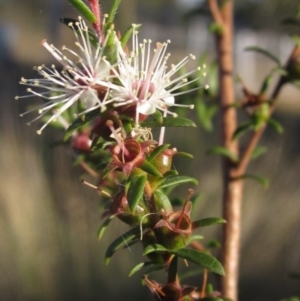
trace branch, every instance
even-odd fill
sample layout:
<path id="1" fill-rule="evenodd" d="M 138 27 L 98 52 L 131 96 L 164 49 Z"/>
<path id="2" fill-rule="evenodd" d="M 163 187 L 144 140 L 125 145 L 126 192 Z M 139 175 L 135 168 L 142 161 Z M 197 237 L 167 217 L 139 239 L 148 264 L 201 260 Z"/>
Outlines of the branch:
<path id="1" fill-rule="evenodd" d="M 222 15 L 216 0 L 208 0 L 208 4 L 212 15 L 214 20 L 214 21 L 222 27 L 223 27 L 224 23 Z"/>
<path id="2" fill-rule="evenodd" d="M 250 162 L 253 151 L 257 145 L 266 127 L 265 123 L 260 129 L 253 134 L 242 156 L 241 157 L 240 161 L 236 170 L 236 175 L 237 177 L 242 175 L 245 171 Z M 278 96 L 281 89 L 286 82 L 286 78 L 283 74 L 279 79 L 272 93 L 271 100 L 272 100 L 270 110 L 269 117 L 271 116 L 275 109 L 275 105 L 277 101 Z M 300 52 L 300 47 L 296 45 L 293 50 L 286 64 L 286 68 L 296 59 Z"/>

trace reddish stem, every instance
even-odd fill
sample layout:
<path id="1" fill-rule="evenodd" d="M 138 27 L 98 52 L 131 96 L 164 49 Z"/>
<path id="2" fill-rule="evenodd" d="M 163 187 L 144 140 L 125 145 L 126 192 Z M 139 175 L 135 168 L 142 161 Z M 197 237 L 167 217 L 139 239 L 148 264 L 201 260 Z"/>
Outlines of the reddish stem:
<path id="1" fill-rule="evenodd" d="M 176 223 L 176 226 L 175 226 L 178 230 L 180 227 L 180 225 L 182 221 L 183 216 L 185 213 L 185 211 L 187 204 L 188 203 L 190 198 L 194 191 L 191 189 L 189 189 L 187 198 L 186 198 L 185 202 L 181 211 L 181 213 Z"/>
<path id="2" fill-rule="evenodd" d="M 98 1 L 99 0 L 88 0 L 90 6 L 92 11 L 96 18 L 96 22 L 92 24 L 99 37 L 102 38 L 102 29 L 101 16 L 101 12 L 100 5 Z"/>

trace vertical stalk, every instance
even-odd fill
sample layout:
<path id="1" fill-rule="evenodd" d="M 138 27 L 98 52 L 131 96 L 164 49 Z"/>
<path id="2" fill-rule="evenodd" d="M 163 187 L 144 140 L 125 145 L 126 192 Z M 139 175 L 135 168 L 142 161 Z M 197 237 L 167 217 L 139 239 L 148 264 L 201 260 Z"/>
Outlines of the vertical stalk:
<path id="1" fill-rule="evenodd" d="M 224 226 L 223 231 L 221 258 L 226 274 L 221 280 L 221 288 L 222 296 L 238 301 L 238 293 L 239 257 L 241 224 L 241 206 L 243 194 L 243 182 L 239 179 L 245 172 L 249 164 L 252 152 L 258 143 L 266 127 L 265 123 L 260 129 L 254 132 L 240 158 L 238 163 L 233 162 L 228 158 L 223 158 L 223 215 L 227 222 Z M 232 140 L 233 133 L 237 127 L 237 119 L 236 110 L 233 105 L 235 101 L 233 77 L 233 52 L 232 48 L 233 40 L 233 14 L 234 0 L 223 0 L 219 6 L 217 0 L 207 0 L 214 20 L 220 29 L 220 33 L 216 34 L 217 46 L 219 65 L 219 96 L 221 111 L 222 143 L 225 148 L 235 155 L 239 155 L 239 146 L 237 140 Z M 288 79 L 283 74 L 279 79 L 277 84 L 271 94 L 272 101 L 269 114 L 272 115 L 279 92 Z M 296 45 L 289 58 L 286 65 L 286 71 L 293 65 L 300 52 L 300 47 Z"/>
<path id="2" fill-rule="evenodd" d="M 238 155 L 238 142 L 232 139 L 234 131 L 237 127 L 237 118 L 236 109 L 232 106 L 235 101 L 233 74 L 233 51 L 232 47 L 233 41 L 233 12 L 234 0 L 223 1 L 222 5 L 220 8 L 215 0 L 209 0 L 210 9 L 216 22 L 220 27 L 221 33 L 216 35 L 216 39 L 219 64 L 219 96 L 221 111 L 222 144 L 232 153 Z M 224 226 L 223 231 L 221 258 L 226 274 L 221 281 L 221 288 L 222 296 L 237 300 L 238 288 L 239 255 L 240 243 L 240 231 L 241 205 L 243 190 L 243 184 L 241 180 L 236 179 L 236 164 L 228 158 L 224 158 L 222 163 L 223 173 L 223 215 L 227 222 Z"/>

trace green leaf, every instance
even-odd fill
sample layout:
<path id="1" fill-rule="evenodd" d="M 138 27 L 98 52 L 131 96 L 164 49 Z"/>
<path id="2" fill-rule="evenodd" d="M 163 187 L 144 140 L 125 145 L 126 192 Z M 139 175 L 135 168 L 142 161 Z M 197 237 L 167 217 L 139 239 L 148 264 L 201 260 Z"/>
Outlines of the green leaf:
<path id="1" fill-rule="evenodd" d="M 73 132 L 77 130 L 85 124 L 91 121 L 100 115 L 100 110 L 98 109 L 96 109 L 76 119 L 75 120 L 68 128 L 65 133 L 64 137 L 64 141 L 65 141 L 71 136 Z"/>
<path id="2" fill-rule="evenodd" d="M 221 244 L 218 240 L 213 240 L 209 241 L 209 242 L 206 247 L 208 248 L 206 249 L 212 249 L 221 248 L 222 245 Z"/>
<path id="3" fill-rule="evenodd" d="M 223 268 L 221 264 L 217 259 L 210 255 L 206 254 L 206 253 L 191 249 L 184 248 L 179 250 L 171 251 L 167 250 L 164 246 L 157 244 L 147 246 L 144 250 L 144 251 L 143 255 L 147 255 L 154 252 L 169 252 L 176 255 L 180 257 L 188 260 L 212 272 L 216 273 L 220 275 L 225 275 L 224 269 Z"/>
<path id="4" fill-rule="evenodd" d="M 250 47 L 245 48 L 246 51 L 252 51 L 260 53 L 266 56 L 275 62 L 276 64 L 280 66 L 281 64 L 278 58 L 266 50 L 262 48 L 254 46 Z"/>
<path id="5" fill-rule="evenodd" d="M 210 106 L 206 105 L 202 99 L 200 99 L 200 100 L 196 102 L 196 107 L 195 107 L 198 119 L 201 124 L 205 130 L 210 131 L 214 130 L 213 129 L 212 119 L 213 117 L 216 113 L 218 108 L 216 105 L 212 105 Z"/>
<path id="6" fill-rule="evenodd" d="M 140 235 L 140 227 L 138 226 L 136 227 L 131 229 L 113 241 L 108 248 L 105 254 L 105 262 L 107 265 L 110 261 L 113 254 L 119 249 L 126 245 L 131 241 Z"/>
<path id="7" fill-rule="evenodd" d="M 177 152 L 173 155 L 185 157 L 191 159 L 195 158 L 194 157 L 192 154 L 185 152 Z"/>
<path id="8" fill-rule="evenodd" d="M 156 205 L 157 205 L 158 209 L 163 209 L 166 214 L 168 214 L 172 212 L 173 210 L 172 205 L 169 199 L 166 194 L 165 194 L 159 190 L 156 190 L 154 193 L 154 197 Z"/>
<path id="9" fill-rule="evenodd" d="M 217 259 L 210 255 L 206 254 L 206 253 L 191 249 L 184 248 L 174 251 L 172 251 L 172 253 L 178 256 L 188 260 L 210 271 L 220 275 L 225 275 L 225 272 L 221 264 Z"/>
<path id="10" fill-rule="evenodd" d="M 194 178 L 186 176 L 173 176 L 166 178 L 159 186 L 159 188 L 165 188 L 170 186 L 177 185 L 185 183 L 191 183 L 195 185 L 198 185 L 198 181 Z"/>
<path id="11" fill-rule="evenodd" d="M 149 274 L 160 270 L 165 269 L 165 266 L 159 263 L 155 264 L 153 264 L 149 269 L 148 268 L 144 274 L 146 275 L 150 275 Z"/>
<path id="12" fill-rule="evenodd" d="M 153 118 L 149 118 L 139 124 L 143 127 L 196 127 L 195 123 L 192 121 L 186 118 L 182 117 L 164 117 L 161 122 Z"/>
<path id="13" fill-rule="evenodd" d="M 168 148 L 169 148 L 170 144 L 165 144 L 161 145 L 155 148 L 148 157 L 147 159 L 150 163 L 151 162 L 160 154 L 165 150 Z"/>
<path id="14" fill-rule="evenodd" d="M 238 178 L 241 179 L 252 179 L 258 181 L 264 188 L 268 188 L 269 184 L 269 183 L 268 179 L 262 176 L 255 175 L 251 174 L 245 174 Z"/>
<path id="15" fill-rule="evenodd" d="M 252 160 L 256 159 L 260 156 L 264 154 L 267 150 L 267 148 L 263 146 L 257 146 L 253 151 L 251 155 L 251 158 Z"/>
<path id="16" fill-rule="evenodd" d="M 96 17 L 86 4 L 81 0 L 68 0 L 80 13 L 92 23 L 96 23 L 97 20 Z"/>
<path id="17" fill-rule="evenodd" d="M 146 160 L 145 159 L 141 165 L 139 165 L 139 168 L 148 173 L 155 176 L 162 177 L 162 175 L 159 171 L 153 164 Z"/>
<path id="18" fill-rule="evenodd" d="M 230 159 L 234 162 L 237 162 L 238 160 L 238 159 L 237 155 L 233 153 L 229 150 L 226 148 L 222 146 L 216 146 L 218 147 L 214 147 L 208 150 L 206 153 L 208 155 L 214 154 L 215 155 L 221 155 L 226 157 Z"/>
<path id="19" fill-rule="evenodd" d="M 106 21 L 106 24 L 110 24 L 109 25 L 113 22 L 119 6 L 121 2 L 121 0 L 114 0 L 114 1 L 111 7 L 108 17 Z"/>
<path id="20" fill-rule="evenodd" d="M 107 227 L 111 221 L 115 216 L 116 215 L 112 215 L 109 217 L 102 223 L 97 232 L 97 237 L 99 241 L 102 237 Z"/>
<path id="21" fill-rule="evenodd" d="M 195 241 L 202 240 L 204 239 L 204 236 L 200 235 L 194 235 L 190 237 L 187 244 L 189 244 Z"/>
<path id="22" fill-rule="evenodd" d="M 248 122 L 244 123 L 237 128 L 234 133 L 232 139 L 235 140 L 242 136 L 244 133 L 251 129 L 253 129 L 253 127 L 252 122 Z"/>
<path id="23" fill-rule="evenodd" d="M 141 26 L 141 24 L 136 24 L 133 26 L 131 26 L 125 31 L 120 40 L 122 47 L 124 47 L 127 43 L 128 41 L 131 37 L 134 31 L 134 30 L 138 30 Z"/>
<path id="24" fill-rule="evenodd" d="M 128 276 L 130 277 L 136 273 L 137 272 L 144 267 L 151 265 L 153 265 L 153 262 L 149 261 L 151 262 L 143 262 L 136 265 L 131 269 Z"/>
<path id="25" fill-rule="evenodd" d="M 129 207 L 132 213 L 133 212 L 134 212 L 139 201 L 142 197 L 144 192 L 144 189 L 147 179 L 146 175 L 140 175 L 136 176 L 133 176 L 130 180 L 130 184 L 127 193 L 127 199 Z"/>
<path id="26" fill-rule="evenodd" d="M 284 130 L 281 124 L 277 121 L 273 119 L 269 118 L 267 122 L 267 124 L 273 127 L 277 132 L 281 134 L 282 132 L 283 134 Z"/>
<path id="27" fill-rule="evenodd" d="M 154 252 L 169 252 L 168 249 L 167 250 L 164 246 L 157 244 L 150 244 L 152 245 L 148 245 L 144 250 L 143 255 L 147 255 Z"/>
<path id="28" fill-rule="evenodd" d="M 282 76 L 287 76 L 287 72 L 286 69 L 283 68 L 279 66 L 280 67 L 277 67 L 273 68 L 270 74 L 266 76 L 266 77 L 263 82 L 261 86 L 260 92 L 259 93 L 260 95 L 265 93 L 270 85 L 271 81 L 272 80 L 274 75 L 278 75 L 278 74 Z"/>
<path id="29" fill-rule="evenodd" d="M 262 94 L 266 92 L 270 84 L 273 77 L 273 74 L 272 73 L 267 76 L 266 77 L 263 82 L 261 86 L 261 88 L 259 94 Z"/>
<path id="30" fill-rule="evenodd" d="M 171 261 L 168 268 L 168 283 L 176 283 L 177 275 L 178 277 L 177 269 L 178 263 L 177 265 L 178 259 L 178 258 L 179 257 L 175 256 L 171 259 Z"/>
<path id="31" fill-rule="evenodd" d="M 227 221 L 222 218 L 214 217 L 210 217 L 212 218 L 206 218 L 199 220 L 193 222 L 192 225 L 194 229 L 197 228 L 210 226 L 212 225 L 226 223 L 226 222 Z"/>

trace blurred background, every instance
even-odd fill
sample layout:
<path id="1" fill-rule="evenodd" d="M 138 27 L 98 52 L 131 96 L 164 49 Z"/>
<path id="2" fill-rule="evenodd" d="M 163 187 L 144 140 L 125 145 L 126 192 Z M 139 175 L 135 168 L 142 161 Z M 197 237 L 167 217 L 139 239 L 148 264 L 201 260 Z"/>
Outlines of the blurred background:
<path id="1" fill-rule="evenodd" d="M 37 136 L 38 122 L 30 127 L 25 126 L 27 119 L 20 118 L 19 114 L 25 111 L 29 103 L 26 99 L 15 101 L 14 96 L 26 94 L 24 87 L 17 85 L 21 77 L 34 78 L 33 65 L 52 64 L 52 57 L 39 43 L 44 38 L 58 47 L 73 42 L 73 34 L 59 22 L 59 17 L 77 17 L 78 13 L 64 0 L 0 0 L 0 239 L 0 299 L 6 301 L 37 301 L 151 300 L 150 294 L 145 287 L 139 285 L 141 274 L 128 278 L 128 270 L 140 261 L 129 248 L 115 254 L 109 266 L 104 266 L 104 251 L 113 239 L 128 230 L 115 220 L 99 243 L 95 235 L 101 222 L 100 200 L 95 191 L 80 184 L 81 170 L 72 165 L 72 152 L 65 146 L 53 147 L 56 142 L 61 140 L 63 135 L 48 127 L 41 136 Z M 300 91 L 291 86 L 287 86 L 281 91 L 276 118 L 284 125 L 285 132 L 282 136 L 268 129 L 260 143 L 268 147 L 269 152 L 253 163 L 250 170 L 268 177 L 271 186 L 266 190 L 254 182 L 247 182 L 243 210 L 240 286 L 240 300 L 271 301 L 294 295 L 300 295 L 300 281 L 289 278 L 289 273 L 300 271 Z M 162 1 L 132 0 L 123 0 L 117 18 L 118 28 L 123 30 L 133 23 L 142 23 L 141 36 L 156 41 L 172 40 L 170 47 L 175 60 L 191 52 L 197 56 L 207 53 L 207 65 L 214 60 L 214 41 L 207 29 L 210 21 L 204 1 L 198 0 L 166 0 Z M 274 64 L 259 55 L 244 51 L 245 47 L 256 45 L 268 49 L 284 62 L 294 46 L 289 36 L 293 29 L 280 24 L 282 19 L 294 16 L 299 0 L 239 0 L 236 5 L 235 52 L 236 74 L 241 76 L 253 92 L 258 91 L 262 80 Z M 196 218 L 221 215 L 221 187 L 220 162 L 218 158 L 205 156 L 206 149 L 219 144 L 218 116 L 213 120 L 216 130 L 212 133 L 205 132 L 202 128 L 177 130 L 176 135 L 170 131 L 167 139 L 180 150 L 192 153 L 196 157 L 193 161 L 186 159 L 174 163 L 179 172 L 196 177 L 201 183 L 196 190 L 204 196 L 193 214 Z M 220 236 L 220 226 L 204 232 L 207 241 Z M 103 12 L 108 12 L 111 1 L 101 0 Z M 191 278 L 191 283 L 198 286 L 199 278 Z M 187 186 L 179 192 L 184 196 Z M 237 96 L 242 88 L 237 85 Z"/>

